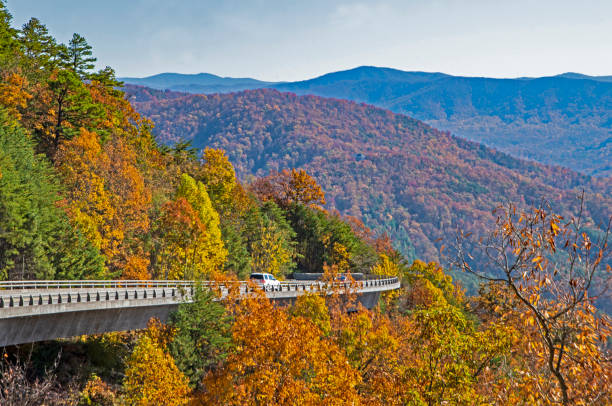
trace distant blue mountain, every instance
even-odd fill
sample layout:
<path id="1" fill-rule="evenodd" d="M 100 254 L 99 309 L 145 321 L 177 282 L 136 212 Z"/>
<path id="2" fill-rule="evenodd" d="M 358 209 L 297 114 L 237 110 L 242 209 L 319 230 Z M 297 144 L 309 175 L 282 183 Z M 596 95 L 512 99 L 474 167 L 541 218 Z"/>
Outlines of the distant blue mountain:
<path id="1" fill-rule="evenodd" d="M 303 95 L 307 94 L 344 99 L 375 105 L 422 120 L 435 127 L 485 144 L 517 156 L 549 164 L 562 165 L 594 176 L 612 176 L 612 76 L 589 76 L 570 72 L 551 77 L 502 79 L 453 76 L 441 73 L 410 72 L 387 68 L 363 66 L 353 69 L 331 73 L 305 81 L 278 83 L 263 82 L 252 79 L 223 78 L 207 74 L 192 75 L 164 74 L 142 79 L 121 79 L 128 83 L 194 93 L 223 93 L 267 87 Z"/>
<path id="2" fill-rule="evenodd" d="M 608 76 L 591 76 L 578 73 L 571 72 L 567 72 L 556 76 L 559 77 L 563 77 L 573 79 L 583 79 L 599 81 L 606 82 L 612 82 L 612 75 Z"/>
<path id="3" fill-rule="evenodd" d="M 119 78 L 125 83 L 149 87 L 155 89 L 168 89 L 178 91 L 193 93 L 225 93 L 265 87 L 272 83 L 248 78 L 236 78 L 222 77 L 207 73 L 191 74 L 167 73 L 160 74 L 143 78 Z"/>

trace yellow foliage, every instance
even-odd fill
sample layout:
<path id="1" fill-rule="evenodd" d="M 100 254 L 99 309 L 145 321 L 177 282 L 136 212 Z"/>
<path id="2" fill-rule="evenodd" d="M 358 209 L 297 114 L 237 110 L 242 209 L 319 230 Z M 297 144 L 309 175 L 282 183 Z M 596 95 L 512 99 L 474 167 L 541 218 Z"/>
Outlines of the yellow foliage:
<path id="1" fill-rule="evenodd" d="M 28 100 L 32 98 L 32 95 L 25 90 L 27 86 L 27 82 L 26 78 L 16 73 L 4 73 L 0 82 L 0 105 L 4 106 L 12 117 L 18 120 L 21 119 L 20 109 L 26 109 Z"/>
<path id="2" fill-rule="evenodd" d="M 189 401 L 189 393 L 188 380 L 176 366 L 171 356 L 149 335 L 145 334 L 139 340 L 127 363 L 126 373 L 123 383 L 121 403 L 127 406 L 151 406 L 156 405 L 175 406 L 186 405 Z"/>
<path id="3" fill-rule="evenodd" d="M 334 242 L 332 249 L 332 258 L 333 264 L 337 266 L 339 272 L 345 273 L 346 272 L 350 272 L 350 265 L 349 263 L 350 259 L 350 255 L 347 249 L 342 243 Z"/>
<path id="4" fill-rule="evenodd" d="M 67 210 L 72 220 L 84 234 L 105 256 L 110 267 L 114 270 L 122 270 L 127 263 L 129 272 L 133 272 L 136 265 L 131 259 L 134 241 L 134 237 L 139 236 L 149 228 L 147 211 L 151 201 L 150 193 L 146 188 L 142 177 L 136 166 L 136 155 L 120 138 L 114 137 L 102 146 L 98 134 L 81 128 L 79 135 L 61 144 L 56 157 L 56 167 L 63 178 L 68 190 L 66 194 Z M 143 275 L 141 260 L 138 275 Z"/>
<path id="5" fill-rule="evenodd" d="M 283 271 L 292 260 L 294 254 L 283 245 L 283 236 L 278 234 L 271 226 L 264 226 L 262 232 L 262 237 L 251 244 L 252 266 L 253 272 L 263 272 L 270 273 L 280 278 L 284 277 Z"/>
<path id="6" fill-rule="evenodd" d="M 312 321 L 326 335 L 330 333 L 331 329 L 330 317 L 326 303 L 324 298 L 318 295 L 309 293 L 299 296 L 291 309 L 291 314 L 296 317 L 299 316 L 304 317 Z"/>
<path id="7" fill-rule="evenodd" d="M 97 376 L 93 375 L 88 381 L 80 395 L 81 399 L 80 404 L 102 406 L 111 406 L 115 405 L 116 398 L 116 394 L 109 385 L 104 382 Z"/>
<path id="8" fill-rule="evenodd" d="M 164 271 L 165 277 L 171 279 L 195 278 L 200 279 L 209 276 L 215 271 L 221 269 L 227 256 L 227 252 L 221 237 L 219 215 L 213 207 L 205 187 L 201 182 L 197 182 L 187 174 L 182 174 L 175 201 L 169 202 L 164 206 L 162 222 L 164 246 L 160 254 L 159 262 Z"/>
<path id="9" fill-rule="evenodd" d="M 397 277 L 401 279 L 403 275 L 401 275 L 401 270 L 399 266 L 394 262 L 384 253 L 380 254 L 380 258 L 377 264 L 372 267 L 370 271 L 371 274 L 383 276 L 393 276 Z M 384 293 L 384 298 L 388 303 L 398 298 L 401 292 L 398 290 L 394 291 Z"/>
<path id="10" fill-rule="evenodd" d="M 67 195 L 68 205 L 68 211 L 73 221 L 77 224 L 84 234 L 108 259 L 117 256 L 119 252 L 119 245 L 124 237 L 124 230 L 123 223 L 117 214 L 117 210 L 112 203 L 112 198 L 106 189 L 104 180 L 96 169 L 110 164 L 108 157 L 103 153 L 97 134 L 86 130 L 82 128 L 80 135 L 62 145 L 57 155 L 57 167 L 69 187 Z"/>
<path id="11" fill-rule="evenodd" d="M 225 151 L 221 149 L 206 148 L 203 153 L 203 157 L 204 161 L 201 170 L 203 180 L 212 199 L 223 204 L 228 204 L 233 199 L 233 192 L 236 185 L 235 170 L 225 154 Z"/>
<path id="12" fill-rule="evenodd" d="M 325 203 L 324 193 L 322 189 L 311 176 L 307 174 L 305 170 L 301 170 L 291 169 L 288 185 L 287 194 L 288 201 L 297 202 L 307 205 L 315 205 L 317 204 L 324 205 Z"/>

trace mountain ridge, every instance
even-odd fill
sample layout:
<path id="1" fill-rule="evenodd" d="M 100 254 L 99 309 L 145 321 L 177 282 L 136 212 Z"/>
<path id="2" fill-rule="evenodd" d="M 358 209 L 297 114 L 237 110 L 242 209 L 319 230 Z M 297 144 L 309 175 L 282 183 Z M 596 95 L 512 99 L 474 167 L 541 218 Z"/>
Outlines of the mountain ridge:
<path id="1" fill-rule="evenodd" d="M 309 94 L 367 103 L 413 117 L 464 138 L 479 142 L 521 158 L 548 164 L 565 166 L 580 172 L 601 177 L 612 176 L 612 82 L 609 75 L 596 77 L 568 72 L 559 75 L 535 78 L 516 78 L 512 79 L 456 76 L 433 72 L 410 72 L 389 68 L 362 66 L 353 69 L 329 73 L 309 80 L 283 83 L 250 82 L 205 76 L 207 83 L 169 86 L 170 90 L 180 90 L 192 93 L 227 93 L 255 88 L 271 88 L 303 95 Z"/>

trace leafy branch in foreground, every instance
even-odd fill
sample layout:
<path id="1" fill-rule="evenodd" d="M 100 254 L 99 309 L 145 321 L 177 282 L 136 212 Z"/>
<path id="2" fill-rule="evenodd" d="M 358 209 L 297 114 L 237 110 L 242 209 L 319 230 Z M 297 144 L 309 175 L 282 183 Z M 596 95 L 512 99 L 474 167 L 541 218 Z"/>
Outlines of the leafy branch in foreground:
<path id="1" fill-rule="evenodd" d="M 609 243 L 611 218 L 603 232 L 594 238 L 589 232 L 588 223 L 584 217 L 584 195 L 581 195 L 579 214 L 568 220 L 553 213 L 545 202 L 530 211 L 518 211 L 512 203 L 499 208 L 494 212 L 497 216 L 495 229 L 485 238 L 471 242 L 471 255 L 466 249 L 469 235 L 459 234 L 457 238 L 457 265 L 463 270 L 502 287 L 499 291 L 507 295 L 514 304 L 501 317 L 521 319 L 526 332 L 531 327 L 535 329 L 534 339 L 526 345 L 533 361 L 531 371 L 541 378 L 531 387 L 550 402 L 565 404 L 596 404 L 609 396 L 611 360 L 605 349 L 607 339 L 611 333 L 609 316 L 598 312 L 594 305 L 595 301 L 609 290 L 612 273 Z M 474 253 L 483 254 L 488 263 L 484 269 L 474 267 Z"/>

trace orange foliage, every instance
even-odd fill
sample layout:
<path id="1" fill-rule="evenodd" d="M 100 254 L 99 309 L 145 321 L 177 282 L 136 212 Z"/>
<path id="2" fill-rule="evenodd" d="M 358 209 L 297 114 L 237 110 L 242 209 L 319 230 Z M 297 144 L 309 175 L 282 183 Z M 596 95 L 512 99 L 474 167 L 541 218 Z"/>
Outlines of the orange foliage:
<path id="1" fill-rule="evenodd" d="M 6 72 L 1 75 L 0 88 L 0 104 L 7 108 L 8 111 L 15 119 L 20 120 L 21 116 L 20 110 L 25 109 L 27 106 L 28 100 L 32 98 L 32 95 L 26 90 L 28 84 L 26 78 L 17 73 L 8 73 Z"/>
<path id="2" fill-rule="evenodd" d="M 148 268 L 149 264 L 149 259 L 137 256 L 130 256 L 127 260 L 122 272 L 122 279 L 129 280 L 147 280 L 151 279 L 151 275 Z"/>
<path id="3" fill-rule="evenodd" d="M 134 272 L 136 264 L 140 264 L 138 274 L 143 275 L 142 265 L 144 260 L 138 250 L 134 250 L 133 244 L 138 242 L 135 238 L 149 229 L 148 209 L 151 201 L 151 196 L 136 165 L 136 156 L 129 146 L 119 137 L 113 137 L 102 146 L 96 133 L 81 129 L 79 136 L 62 143 L 56 156 L 56 166 L 69 190 L 66 196 L 67 209 L 71 218 L 79 227 L 90 241 L 105 255 L 111 271 L 118 271 L 127 266 L 128 272 Z M 138 260 L 130 260 L 133 255 L 140 256 Z"/>
<path id="4" fill-rule="evenodd" d="M 237 405 L 252 404 L 283 405 L 287 404 L 322 405 L 360 404 L 355 385 L 359 383 L 359 375 L 348 363 L 343 351 L 333 343 L 321 337 L 321 330 L 312 322 L 300 316 L 291 318 L 284 310 L 273 307 L 269 301 L 252 298 L 240 302 L 235 309 L 235 322 L 232 329 L 235 347 L 222 368 L 206 377 L 204 383 L 206 390 L 201 399 L 202 404 L 216 404 Z"/>
<path id="5" fill-rule="evenodd" d="M 256 180 L 250 187 L 261 200 L 273 200 L 282 206 L 286 206 L 297 203 L 309 206 L 325 205 L 325 199 L 323 191 L 313 178 L 302 169 L 298 170 L 294 169 L 290 171 L 285 169 L 280 172 L 273 171 L 267 177 Z"/>

